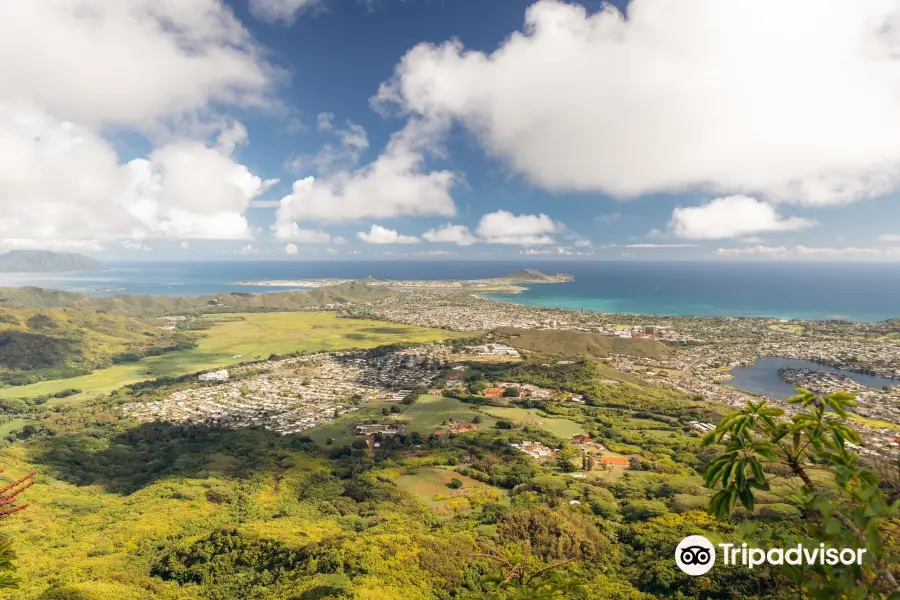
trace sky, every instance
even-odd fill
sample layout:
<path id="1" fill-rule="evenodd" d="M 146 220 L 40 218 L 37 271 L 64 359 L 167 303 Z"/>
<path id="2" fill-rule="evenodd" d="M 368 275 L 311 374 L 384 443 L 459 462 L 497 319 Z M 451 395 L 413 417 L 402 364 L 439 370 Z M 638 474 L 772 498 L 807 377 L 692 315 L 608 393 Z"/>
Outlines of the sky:
<path id="1" fill-rule="evenodd" d="M 312 260 L 364 258 L 483 259 L 514 258 L 900 261 L 900 4 L 892 0 L 640 0 L 564 2 L 555 0 L 49 0 L 0 6 L 0 248 L 75 251 L 116 260 L 197 260 L 209 258 Z"/>

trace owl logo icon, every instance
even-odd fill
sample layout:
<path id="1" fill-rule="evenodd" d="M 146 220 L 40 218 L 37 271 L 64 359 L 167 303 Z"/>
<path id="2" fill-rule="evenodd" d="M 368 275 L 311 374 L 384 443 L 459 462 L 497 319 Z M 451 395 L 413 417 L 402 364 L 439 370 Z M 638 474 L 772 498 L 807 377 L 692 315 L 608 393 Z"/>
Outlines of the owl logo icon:
<path id="1" fill-rule="evenodd" d="M 705 574 L 711 569 L 715 562 L 715 549 L 712 543 L 705 536 L 696 535 L 685 537 L 676 547 L 675 556 L 675 560 L 678 567 L 685 573 L 692 576 L 699 576 Z"/>

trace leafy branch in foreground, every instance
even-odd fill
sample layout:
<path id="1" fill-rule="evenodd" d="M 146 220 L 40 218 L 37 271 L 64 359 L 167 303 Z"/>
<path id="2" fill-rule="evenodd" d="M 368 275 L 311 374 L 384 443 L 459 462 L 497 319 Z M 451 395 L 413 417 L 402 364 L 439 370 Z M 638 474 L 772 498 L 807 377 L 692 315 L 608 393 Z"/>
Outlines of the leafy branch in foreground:
<path id="1" fill-rule="evenodd" d="M 833 547 L 866 548 L 869 561 L 857 568 L 854 578 L 838 577 L 813 578 L 805 585 L 813 596 L 832 597 L 847 595 L 854 597 L 869 597 L 887 594 L 900 599 L 900 586 L 888 566 L 895 560 L 886 550 L 882 541 L 884 527 L 898 515 L 898 503 L 888 505 L 880 488 L 878 476 L 859 465 L 859 456 L 847 446 L 860 443 L 859 434 L 845 422 L 849 410 L 857 406 L 853 394 L 841 392 L 821 397 L 803 388 L 797 388 L 798 394 L 788 401 L 799 406 L 799 411 L 788 419 L 783 419 L 784 411 L 763 401 L 756 403 L 749 401 L 745 407 L 726 416 L 702 441 L 705 446 L 724 442 L 724 452 L 710 464 L 704 475 L 705 486 L 719 490 L 710 500 L 709 511 L 720 518 L 728 517 L 735 509 L 738 501 L 749 512 L 755 508 L 755 492 L 769 490 L 766 468 L 775 464 L 785 466 L 804 483 L 798 498 L 806 513 L 816 516 L 809 524 L 813 537 Z M 828 484 L 817 484 L 809 474 L 815 470 L 826 470 L 832 481 Z"/>
<path id="2" fill-rule="evenodd" d="M 20 495 L 34 484 L 36 472 L 31 473 L 0 488 L 0 519 L 8 518 L 12 514 L 25 509 L 28 505 L 24 504 L 18 505 L 16 503 Z M 0 537 L 0 589 L 17 589 L 19 579 L 13 574 L 16 569 L 12 561 L 15 557 L 10 540 L 6 538 Z"/>

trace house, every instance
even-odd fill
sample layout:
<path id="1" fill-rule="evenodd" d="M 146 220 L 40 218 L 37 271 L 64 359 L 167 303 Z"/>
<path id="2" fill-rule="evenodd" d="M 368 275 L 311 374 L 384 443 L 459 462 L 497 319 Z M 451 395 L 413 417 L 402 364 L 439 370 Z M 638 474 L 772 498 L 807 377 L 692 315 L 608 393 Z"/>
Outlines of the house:
<path id="1" fill-rule="evenodd" d="M 582 434 L 577 434 L 570 437 L 571 441 L 575 443 L 585 444 L 589 444 L 593 442 L 592 438 L 590 436 Z"/>
<path id="2" fill-rule="evenodd" d="M 501 398 L 505 389 L 497 387 L 493 387 L 491 388 L 487 388 L 481 393 L 485 396 L 492 398 Z"/>
<path id="3" fill-rule="evenodd" d="M 602 456 L 599 459 L 599 463 L 603 465 L 614 466 L 619 466 L 628 467 L 630 463 L 628 458 L 624 457 Z"/>

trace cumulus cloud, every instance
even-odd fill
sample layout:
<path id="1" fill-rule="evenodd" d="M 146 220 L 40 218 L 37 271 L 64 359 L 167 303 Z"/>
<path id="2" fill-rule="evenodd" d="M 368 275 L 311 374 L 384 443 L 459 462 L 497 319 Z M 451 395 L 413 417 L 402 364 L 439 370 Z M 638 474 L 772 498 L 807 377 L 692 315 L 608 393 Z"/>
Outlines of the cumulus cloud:
<path id="1" fill-rule="evenodd" d="M 668 226 L 677 237 L 691 239 L 714 239 L 735 238 L 763 232 L 778 231 L 793 231 L 807 228 L 815 225 L 814 221 L 798 217 L 781 217 L 772 205 L 747 196 L 737 195 L 715 199 L 701 206 L 675 208 Z"/>
<path id="2" fill-rule="evenodd" d="M 300 13 L 310 10 L 316 7 L 320 4 L 320 0 L 249 0 L 250 12 L 259 19 L 270 22 L 283 21 L 288 24 L 292 23 Z"/>
<path id="3" fill-rule="evenodd" d="M 144 251 L 149 251 L 152 249 L 141 242 L 133 240 L 122 240 L 122 247 L 127 250 Z"/>
<path id="4" fill-rule="evenodd" d="M 453 243 L 462 246 L 466 246 L 474 244 L 481 241 L 471 233 L 468 227 L 461 225 L 454 225 L 451 223 L 447 223 L 437 228 L 431 229 L 422 234 L 422 237 L 429 242 L 442 243 Z"/>
<path id="5" fill-rule="evenodd" d="M 567 255 L 571 255 L 574 253 L 571 249 L 563 247 L 558 247 L 554 248 L 543 248 L 539 249 L 531 248 L 524 249 L 519 251 L 520 254 L 531 256 L 550 255 L 559 255 L 563 256 Z"/>
<path id="6" fill-rule="evenodd" d="M 422 164 L 426 153 L 435 151 L 434 142 L 446 125 L 438 121 L 411 120 L 398 132 L 394 134 L 382 154 L 371 163 L 357 170 L 340 170 L 320 179 L 309 177 L 294 182 L 291 194 L 282 198 L 276 217 L 276 227 L 300 220 L 323 222 L 355 221 L 366 218 L 391 218 L 401 216 L 421 216 L 430 215 L 451 216 L 455 215 L 455 204 L 449 192 L 459 177 L 451 171 L 423 171 Z"/>
<path id="7" fill-rule="evenodd" d="M 654 243 L 635 243 L 625 245 L 626 248 L 643 249 L 677 248 L 694 247 L 698 246 L 695 244 L 676 244 Z"/>
<path id="8" fill-rule="evenodd" d="M 242 139 L 240 127 L 231 128 L 221 136 L 215 148 L 193 140 L 174 140 L 154 150 L 148 156 L 122 164 L 111 144 L 89 128 L 60 120 L 36 108 L 13 107 L 0 102 L 0 181 L 0 237 L 19 237 L 25 231 L 31 238 L 46 240 L 91 240 L 164 238 L 177 239 L 238 239 L 252 237 L 252 231 L 243 214 L 249 204 L 278 180 L 262 180 L 234 160 L 230 153 Z"/>
<path id="9" fill-rule="evenodd" d="M 190 242 L 186 240 L 180 243 L 180 248 L 183 250 L 189 250 L 190 246 Z"/>
<path id="10" fill-rule="evenodd" d="M 284 248 L 284 252 L 288 255 L 296 255 L 298 252 L 298 248 L 295 244 L 291 243 L 288 243 Z"/>
<path id="11" fill-rule="evenodd" d="M 357 232 L 358 238 L 367 243 L 374 244 L 413 244 L 421 242 L 418 237 L 399 234 L 396 230 L 392 230 L 379 225 L 373 224 L 368 232 Z"/>
<path id="12" fill-rule="evenodd" d="M 602 191 L 622 198 L 695 187 L 726 194 L 743 193 L 769 200 L 818 205 L 844 203 L 885 193 L 897 186 L 900 176 L 900 107 L 895 100 L 900 94 L 900 3 L 890 1 L 798 0 L 787 3 L 777 0 L 632 0 L 625 16 L 609 3 L 591 15 L 583 6 L 554 0 L 540 0 L 527 8 L 523 30 L 512 34 L 493 53 L 466 50 L 460 41 L 417 45 L 404 56 L 391 80 L 383 84 L 376 99 L 383 105 L 397 105 L 408 115 L 457 119 L 474 132 L 487 150 L 536 183 L 551 190 Z"/>
<path id="13" fill-rule="evenodd" d="M 329 131 L 333 129 L 333 121 L 335 117 L 334 113 L 326 112 L 322 112 L 317 115 L 316 125 L 317 131 L 322 132 Z"/>
<path id="14" fill-rule="evenodd" d="M 545 214 L 532 215 L 526 214 L 516 215 L 506 210 L 500 210 L 484 215 L 481 219 L 476 229 L 477 235 L 489 243 L 533 246 L 538 245 L 549 245 L 557 243 L 552 234 L 559 233 L 565 230 L 565 226 L 561 223 L 555 221 Z"/>
<path id="15" fill-rule="evenodd" d="M 60 239 L 48 240 L 36 238 L 18 238 L 9 237 L 5 238 L 0 238 L 0 251 L 19 250 L 23 249 L 34 250 L 32 249 L 66 252 L 94 252 L 101 251 L 103 247 L 102 243 L 97 240 L 62 240 Z"/>
<path id="16" fill-rule="evenodd" d="M 274 227 L 276 239 L 296 242 L 304 244 L 320 244 L 343 243 L 343 238 L 332 238 L 332 236 L 323 230 L 305 229 L 300 228 L 296 223 L 278 224 Z"/>
<path id="17" fill-rule="evenodd" d="M 60 119 L 89 125 L 108 124 L 143 126 L 162 118 L 204 109 L 214 102 L 250 107 L 267 105 L 272 102 L 269 93 L 275 72 L 262 58 L 262 53 L 249 33 L 220 0 L 131 0 L 124 2 L 104 0 L 56 0 L 49 2 L 5 2 L 0 10 L 0 97 L 13 104 L 34 103 Z"/>
<path id="18" fill-rule="evenodd" d="M 243 239 L 254 234 L 242 212 L 276 181 L 261 179 L 234 159 L 234 151 L 249 138 L 245 126 L 216 116 L 214 110 L 230 105 L 245 108 L 273 107 L 272 88 L 278 76 L 250 35 L 221 1 L 133 0 L 124 3 L 101 0 L 56 0 L 52 2 L 5 3 L 0 14 L 0 165 L 0 237 L 19 240 L 25 231 L 32 246 L 50 248 L 62 244 L 100 246 L 113 238 L 138 243 L 148 238 L 203 239 Z M 157 144 L 147 156 L 124 162 L 101 132 L 113 129 L 148 134 Z"/>
<path id="19" fill-rule="evenodd" d="M 798 259 L 830 259 L 839 260 L 843 259 L 882 260 L 891 260 L 900 258 L 900 248 L 868 248 L 848 247 L 844 248 L 795 246 L 791 247 L 783 246 L 757 246 L 738 248 L 720 248 L 715 251 L 715 255 L 725 257 L 752 257 Z"/>
<path id="20" fill-rule="evenodd" d="M 900 235 L 896 234 L 884 234 L 879 237 L 879 241 L 887 243 L 900 243 Z"/>

